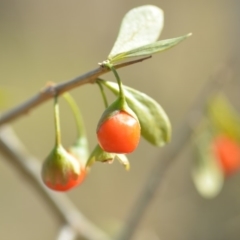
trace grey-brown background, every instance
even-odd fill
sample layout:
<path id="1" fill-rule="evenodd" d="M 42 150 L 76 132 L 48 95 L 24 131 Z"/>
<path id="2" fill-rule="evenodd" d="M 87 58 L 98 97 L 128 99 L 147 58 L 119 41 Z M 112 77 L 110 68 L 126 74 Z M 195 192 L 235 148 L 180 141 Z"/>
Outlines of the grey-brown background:
<path id="1" fill-rule="evenodd" d="M 10 99 L 5 104 L 2 111 L 25 100 L 44 86 L 47 81 L 62 82 L 97 67 L 97 63 L 105 59 L 111 49 L 116 37 L 121 20 L 125 13 L 134 7 L 146 4 L 155 4 L 165 11 L 165 26 L 160 39 L 176 37 L 193 31 L 193 36 L 177 47 L 158 55 L 143 63 L 121 69 L 119 73 L 125 84 L 129 85 L 145 92 L 153 97 L 163 106 L 170 118 L 173 126 L 173 139 L 175 135 L 174 131 L 204 84 L 216 67 L 224 63 L 232 56 L 239 55 L 239 21 L 240 3 L 236 0 L 193 1 L 189 0 L 148 1 L 138 0 L 128 1 L 92 0 L 88 1 L 72 0 L 0 0 L 0 87 L 6 90 Z M 155 232 L 160 240 L 213 240 L 240 239 L 240 208 L 239 173 L 228 179 L 221 194 L 214 200 L 204 200 L 197 193 L 190 178 L 191 160 L 187 149 L 181 155 L 164 180 L 163 186 L 157 193 L 141 225 L 141 230 Z M 161 161 L 160 153 L 165 150 L 156 148 L 141 140 L 140 146 L 133 154 L 129 155 L 131 162 L 131 171 L 126 173 L 117 162 L 111 165 L 96 164 L 83 185 L 67 193 L 76 206 L 97 225 L 109 231 L 119 227 L 131 209 L 151 167 L 157 158 Z M 0 156 L 0 240 L 48 240 L 55 239 L 59 225 L 35 190 Z M 54 140 L 52 102 L 49 101 L 13 123 L 13 127 L 28 149 L 42 161 L 52 148 Z M 95 127 L 104 108 L 97 86 L 89 85 L 72 91 L 83 112 L 91 147 L 96 144 Z M 70 145 L 75 138 L 75 126 L 70 112 L 63 101 L 61 107 L 61 122 L 64 146 Z M 237 99 L 239 104 L 239 85 L 235 84 L 228 92 Z M 108 74 L 105 79 L 112 80 L 112 75 Z M 150 239 L 155 237 L 143 237 L 140 239 Z"/>

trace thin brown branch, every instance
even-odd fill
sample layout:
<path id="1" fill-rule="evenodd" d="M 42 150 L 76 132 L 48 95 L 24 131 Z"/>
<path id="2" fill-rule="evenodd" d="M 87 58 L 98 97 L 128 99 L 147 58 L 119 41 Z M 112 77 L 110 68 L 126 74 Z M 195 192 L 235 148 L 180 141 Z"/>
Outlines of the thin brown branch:
<path id="1" fill-rule="evenodd" d="M 7 112 L 0 115 L 0 126 L 13 120 L 23 115 L 24 114 L 28 113 L 33 109 L 39 105 L 54 97 L 56 94 L 58 95 L 62 94 L 67 91 L 71 90 L 82 85 L 89 83 L 94 83 L 97 77 L 106 73 L 110 71 L 108 68 L 99 66 L 99 68 L 95 69 L 73 79 L 56 85 L 52 85 L 48 86 L 47 87 L 24 102 L 15 107 Z M 116 69 L 124 67 L 141 62 L 145 60 L 150 58 L 151 56 L 119 64 L 115 66 Z"/>
<path id="2" fill-rule="evenodd" d="M 189 140 L 192 134 L 192 128 L 189 124 L 190 118 L 194 117 L 194 123 L 199 122 L 202 116 L 202 113 L 206 103 L 207 99 L 215 92 L 220 90 L 232 77 L 232 68 L 227 66 L 223 66 L 212 76 L 206 84 L 202 91 L 197 98 L 195 103 L 180 125 L 179 129 L 177 130 L 174 138 L 169 146 L 165 147 L 161 156 L 161 161 L 159 161 L 159 157 L 156 161 L 146 180 L 145 186 L 142 188 L 142 192 L 137 196 L 136 201 L 133 205 L 130 211 L 127 219 L 117 239 L 118 240 L 130 240 L 133 236 L 136 231 L 138 226 L 142 219 L 148 206 L 153 198 L 161 183 L 163 183 L 163 179 L 170 168 L 176 161 L 181 151 L 183 150 L 184 146 Z"/>
<path id="3" fill-rule="evenodd" d="M 44 199 L 49 208 L 53 213 L 63 224 L 67 224 L 72 231 L 75 231 L 78 236 L 82 236 L 88 240 L 110 240 L 110 238 L 101 230 L 91 222 L 83 215 L 81 213 L 64 194 L 56 193 L 46 188 L 43 184 L 40 177 L 40 165 L 39 161 L 29 154 L 21 143 L 16 136 L 10 127 L 5 126 L 0 129 L 0 151 L 7 157 L 4 159 L 8 159 L 7 163 L 10 163 L 18 172 L 25 181 L 33 187 L 39 195 L 41 197 Z"/>

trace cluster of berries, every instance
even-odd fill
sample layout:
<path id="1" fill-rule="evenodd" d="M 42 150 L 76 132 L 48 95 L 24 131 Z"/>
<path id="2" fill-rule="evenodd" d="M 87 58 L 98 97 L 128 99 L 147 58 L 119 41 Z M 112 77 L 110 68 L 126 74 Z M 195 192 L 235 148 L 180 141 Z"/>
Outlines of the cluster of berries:
<path id="1" fill-rule="evenodd" d="M 128 166 L 128 161 L 121 155 L 131 153 L 137 148 L 141 134 L 141 129 L 139 121 L 136 115 L 128 106 L 123 92 L 123 88 L 119 79 L 119 95 L 116 101 L 108 107 L 108 105 L 99 121 L 96 132 L 99 145 L 95 148 L 100 151 L 101 156 L 99 160 L 99 154 L 97 154 L 96 150 L 88 157 L 87 142 L 83 127 L 83 123 L 78 109 L 73 99 L 68 97 L 67 99 L 73 111 L 79 129 L 79 135 L 75 144 L 66 151 L 61 144 L 60 135 L 59 110 L 57 99 L 57 96 L 55 99 L 55 117 L 56 139 L 56 144 L 54 148 L 43 164 L 42 173 L 42 179 L 46 186 L 53 190 L 60 191 L 66 191 L 80 184 L 84 180 L 89 169 L 92 164 L 92 157 L 96 161 L 110 161 L 117 157 L 124 165 Z"/>

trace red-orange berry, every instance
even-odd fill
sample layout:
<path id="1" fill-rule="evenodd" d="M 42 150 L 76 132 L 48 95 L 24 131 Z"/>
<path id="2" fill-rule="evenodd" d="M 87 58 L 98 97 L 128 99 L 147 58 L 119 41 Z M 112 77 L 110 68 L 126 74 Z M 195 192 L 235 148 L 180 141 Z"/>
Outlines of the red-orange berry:
<path id="1" fill-rule="evenodd" d="M 116 111 L 116 113 L 108 118 L 99 126 L 97 130 L 97 134 L 98 142 L 102 149 L 107 152 L 118 153 L 130 153 L 134 151 L 138 145 L 140 138 L 141 132 L 141 128 L 138 120 L 126 112 L 122 111 Z"/>
<path id="2" fill-rule="evenodd" d="M 213 144 L 214 152 L 222 167 L 226 175 L 229 175 L 233 173 L 239 169 L 240 167 L 240 150 L 239 146 L 235 141 L 230 138 L 226 136 L 219 136 L 214 140 Z"/>

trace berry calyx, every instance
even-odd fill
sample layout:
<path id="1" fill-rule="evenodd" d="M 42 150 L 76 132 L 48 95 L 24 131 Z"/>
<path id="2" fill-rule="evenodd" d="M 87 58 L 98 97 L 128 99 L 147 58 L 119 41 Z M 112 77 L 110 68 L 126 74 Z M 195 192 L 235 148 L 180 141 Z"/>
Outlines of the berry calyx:
<path id="1" fill-rule="evenodd" d="M 105 152 L 99 145 L 97 145 L 92 152 L 89 157 L 86 165 L 87 167 L 91 167 L 94 162 L 101 162 L 108 163 L 112 163 L 114 159 L 116 154 L 114 153 Z"/>
<path id="2" fill-rule="evenodd" d="M 51 189 L 57 191 L 66 191 L 78 185 L 85 179 L 86 172 L 85 168 L 81 166 L 80 162 L 72 155 L 67 152 L 61 145 L 55 147 L 46 159 L 42 167 L 42 179 L 45 185 Z"/>
<path id="3" fill-rule="evenodd" d="M 226 175 L 229 175 L 237 171 L 240 167 L 240 148 L 238 144 L 232 139 L 226 136 L 218 136 L 214 141 L 213 146 L 214 152 L 222 167 Z"/>
<path id="4" fill-rule="evenodd" d="M 141 128 L 139 123 L 137 119 L 128 113 L 124 111 L 120 110 L 121 111 L 114 111 L 110 116 L 100 123 L 97 129 L 97 134 L 98 142 L 102 149 L 107 152 L 118 153 L 130 153 L 134 151 L 138 145 L 140 138 L 141 132 Z"/>

